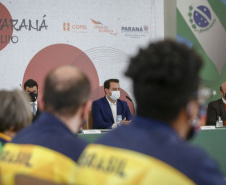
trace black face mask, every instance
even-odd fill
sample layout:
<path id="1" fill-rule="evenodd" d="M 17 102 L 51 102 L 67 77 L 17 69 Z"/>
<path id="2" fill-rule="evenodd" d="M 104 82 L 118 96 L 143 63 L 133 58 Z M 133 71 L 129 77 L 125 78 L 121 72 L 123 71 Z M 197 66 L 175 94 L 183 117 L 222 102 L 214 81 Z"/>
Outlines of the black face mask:
<path id="1" fill-rule="evenodd" d="M 38 94 L 39 93 L 29 92 L 31 93 L 27 93 L 30 95 L 32 103 L 33 102 L 35 102 L 37 100 Z"/>

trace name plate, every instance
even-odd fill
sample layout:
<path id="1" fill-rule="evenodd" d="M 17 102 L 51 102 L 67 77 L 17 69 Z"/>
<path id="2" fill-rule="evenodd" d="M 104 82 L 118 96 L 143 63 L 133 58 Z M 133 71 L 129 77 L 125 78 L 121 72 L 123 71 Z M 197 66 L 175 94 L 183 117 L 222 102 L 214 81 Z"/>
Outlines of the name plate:
<path id="1" fill-rule="evenodd" d="M 201 126 L 201 130 L 209 130 L 216 129 L 216 127 L 214 126 Z"/>
<path id="2" fill-rule="evenodd" d="M 101 131 L 99 130 L 83 130 L 83 134 L 101 134 Z"/>

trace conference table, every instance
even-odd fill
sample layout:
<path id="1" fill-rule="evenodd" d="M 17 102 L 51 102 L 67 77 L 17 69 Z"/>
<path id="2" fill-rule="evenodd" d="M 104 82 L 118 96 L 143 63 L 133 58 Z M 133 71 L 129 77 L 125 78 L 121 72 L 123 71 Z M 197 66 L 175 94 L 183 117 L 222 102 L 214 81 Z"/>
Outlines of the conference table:
<path id="1" fill-rule="evenodd" d="M 215 128 L 215 126 L 204 126 L 206 127 L 201 127 L 201 129 L 191 141 L 189 141 L 192 145 L 197 146 L 203 149 L 213 158 L 218 162 L 220 169 L 225 177 L 226 177 L 226 127 L 220 128 Z M 85 140 L 90 143 L 94 142 L 109 131 L 111 130 L 107 129 L 109 130 L 100 129 L 102 130 L 85 130 L 86 134 L 82 133 L 79 133 L 78 136 L 79 137 Z"/>

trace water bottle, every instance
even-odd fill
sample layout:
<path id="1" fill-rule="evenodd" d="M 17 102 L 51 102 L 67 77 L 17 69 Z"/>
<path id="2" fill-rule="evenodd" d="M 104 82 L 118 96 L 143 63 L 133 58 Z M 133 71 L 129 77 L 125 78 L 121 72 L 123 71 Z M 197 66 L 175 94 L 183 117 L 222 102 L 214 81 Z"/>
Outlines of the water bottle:
<path id="1" fill-rule="evenodd" d="M 116 120 L 117 126 L 120 126 L 122 123 L 122 115 L 117 115 Z"/>
<path id="2" fill-rule="evenodd" d="M 218 120 L 216 122 L 216 127 L 223 127 L 223 121 L 222 121 L 220 116 L 218 116 Z"/>

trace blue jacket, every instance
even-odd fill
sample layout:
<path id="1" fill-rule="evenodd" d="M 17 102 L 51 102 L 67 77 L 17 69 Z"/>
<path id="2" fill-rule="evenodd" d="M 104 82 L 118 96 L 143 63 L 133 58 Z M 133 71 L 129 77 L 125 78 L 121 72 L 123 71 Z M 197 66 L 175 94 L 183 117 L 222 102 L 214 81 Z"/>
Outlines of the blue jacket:
<path id="1" fill-rule="evenodd" d="M 156 120 L 137 116 L 133 120 L 131 124 L 127 126 L 122 126 L 106 134 L 97 141 L 98 144 L 110 146 L 109 151 L 112 151 L 111 147 L 115 148 L 127 149 L 124 151 L 134 151 L 151 157 L 161 161 L 166 164 L 170 165 L 172 167 L 177 171 L 181 172 L 196 184 L 199 185 L 220 185 L 226 184 L 222 175 L 219 171 L 217 166 L 215 162 L 207 156 L 205 152 L 198 148 L 190 145 L 184 141 L 180 139 L 178 135 L 172 128 L 169 124 Z M 158 178 L 164 178 L 164 174 L 160 174 L 162 176 Z M 116 157 L 112 155 L 112 157 Z"/>
<path id="2" fill-rule="evenodd" d="M 74 134 L 58 119 L 53 115 L 49 113 L 43 112 L 39 117 L 33 124 L 16 134 L 11 143 L 20 144 L 26 144 L 37 145 L 45 147 L 61 153 L 65 155 L 70 158 L 76 162 L 77 162 L 79 156 L 88 143 L 80 139 Z"/>
<path id="3" fill-rule="evenodd" d="M 112 126 L 114 122 L 114 120 L 110 106 L 108 101 L 105 96 L 93 102 L 92 107 L 92 113 L 93 125 L 93 129 L 111 129 Z M 124 119 L 126 116 L 126 120 L 131 120 L 132 118 L 132 116 L 128 106 L 126 102 L 118 99 L 117 102 L 117 115 L 122 115 L 122 119 Z"/>

